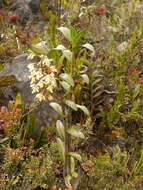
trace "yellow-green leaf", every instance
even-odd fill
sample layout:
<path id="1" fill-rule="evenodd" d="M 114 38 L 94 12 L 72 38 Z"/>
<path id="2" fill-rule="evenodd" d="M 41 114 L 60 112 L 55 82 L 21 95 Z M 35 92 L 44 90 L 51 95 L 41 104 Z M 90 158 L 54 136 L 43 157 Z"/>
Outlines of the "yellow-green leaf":
<path id="1" fill-rule="evenodd" d="M 57 143 L 59 152 L 61 159 L 63 162 L 64 164 L 65 160 L 65 146 L 63 141 L 59 138 L 57 138 Z"/>
<path id="2" fill-rule="evenodd" d="M 84 134 L 79 130 L 78 130 L 74 128 L 71 128 L 67 130 L 67 134 L 68 133 L 73 136 L 75 137 L 84 138 L 85 138 Z"/>
<path id="3" fill-rule="evenodd" d="M 77 111 L 77 104 L 74 102 L 70 100 L 66 100 L 65 103 L 67 105 L 72 109 L 76 111 Z"/>
<path id="4" fill-rule="evenodd" d="M 67 27 L 59 27 L 58 29 L 61 33 L 62 31 L 62 33 L 66 39 L 70 41 L 71 43 L 72 39 L 71 34 L 70 28 L 69 30 Z"/>
<path id="5" fill-rule="evenodd" d="M 68 92 L 70 91 L 70 87 L 71 87 L 67 82 L 63 81 L 59 83 L 62 85 L 61 86 Z"/>
<path id="6" fill-rule="evenodd" d="M 49 104 L 59 115 L 63 115 L 62 107 L 57 103 L 56 102 L 52 102 Z"/>
<path id="7" fill-rule="evenodd" d="M 82 158 L 80 154 L 73 152 L 69 152 L 68 155 L 69 155 L 81 162 L 82 162 Z"/>
<path id="8" fill-rule="evenodd" d="M 61 75 L 60 73 L 60 78 L 64 80 L 70 85 L 73 87 L 74 87 L 74 81 L 71 75 L 70 75 L 66 73 L 62 73 Z"/>
<path id="9" fill-rule="evenodd" d="M 63 123 L 59 120 L 57 120 L 56 124 L 56 128 L 60 138 L 64 140 L 65 138 L 65 131 Z"/>
<path id="10" fill-rule="evenodd" d="M 90 114 L 88 110 L 85 106 L 79 105 L 77 105 L 78 108 L 82 110 L 85 114 L 89 116 L 89 114 Z"/>
<path id="11" fill-rule="evenodd" d="M 87 74 L 82 74 L 81 76 L 83 80 L 83 82 L 89 84 L 89 78 Z"/>

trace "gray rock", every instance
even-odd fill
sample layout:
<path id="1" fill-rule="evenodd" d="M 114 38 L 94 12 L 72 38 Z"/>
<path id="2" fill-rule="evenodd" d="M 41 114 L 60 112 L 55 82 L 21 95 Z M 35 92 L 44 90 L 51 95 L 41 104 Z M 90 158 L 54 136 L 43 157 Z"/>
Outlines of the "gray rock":
<path id="1" fill-rule="evenodd" d="M 32 12 L 32 13 L 36 14 L 38 12 L 40 4 L 40 0 L 31 0 L 28 4 Z"/>
<path id="2" fill-rule="evenodd" d="M 16 12 L 19 17 L 19 22 L 22 24 L 26 24 L 27 22 L 28 21 L 34 19 L 35 19 L 35 17 L 38 13 L 40 2 L 40 0 L 13 0 L 13 3 L 11 11 Z"/>
<path id="3" fill-rule="evenodd" d="M 29 77 L 30 73 L 27 66 L 32 62 L 39 61 L 35 59 L 31 60 L 28 60 L 27 58 L 28 54 L 23 54 L 19 56 L 18 56 L 13 60 L 11 64 L 7 64 L 4 69 L 4 70 L 0 72 L 0 78 L 4 77 L 7 78 L 11 77 L 15 78 L 14 82 L 8 83 L 8 85 L 2 85 L 0 80 L 0 106 L 4 105 L 7 106 L 9 101 L 15 99 L 17 93 L 19 92 L 21 95 L 23 100 L 27 106 L 29 106 L 33 107 L 33 111 L 36 115 L 37 122 L 37 126 L 38 128 L 45 127 L 49 122 L 53 121 L 56 116 L 55 112 L 49 107 L 48 103 L 44 103 L 39 105 L 36 105 L 34 102 L 34 94 L 32 94 L 30 86 L 30 82 Z"/>

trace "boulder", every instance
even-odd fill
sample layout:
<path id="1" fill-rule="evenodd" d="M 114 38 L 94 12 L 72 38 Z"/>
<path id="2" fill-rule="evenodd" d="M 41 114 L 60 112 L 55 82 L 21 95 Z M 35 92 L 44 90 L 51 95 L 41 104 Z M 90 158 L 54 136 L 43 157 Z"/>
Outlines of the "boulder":
<path id="1" fill-rule="evenodd" d="M 32 13 L 36 14 L 38 12 L 40 4 L 40 0 L 31 0 L 28 4 L 28 5 L 30 8 L 32 12 Z"/>
<path id="2" fill-rule="evenodd" d="M 39 105 L 37 105 L 34 101 L 34 94 L 32 94 L 30 86 L 30 82 L 29 78 L 30 74 L 29 70 L 27 66 L 32 62 L 38 61 L 37 59 L 29 60 L 27 58 L 28 54 L 23 54 L 18 56 L 13 60 L 11 64 L 6 64 L 4 70 L 0 72 L 0 106 L 7 106 L 9 101 L 15 99 L 17 93 L 20 93 L 25 104 L 26 105 L 32 107 L 33 111 L 36 115 L 37 123 L 38 128 L 45 127 L 49 122 L 53 121 L 56 117 L 56 113 L 49 107 L 48 103 L 43 103 Z"/>
<path id="3" fill-rule="evenodd" d="M 24 24 L 26 24 L 28 20 L 34 20 L 35 18 L 38 14 L 38 12 L 40 4 L 40 0 L 13 0 L 13 3 L 11 7 L 12 7 L 11 10 L 13 12 L 17 14 L 19 19 L 18 18 L 19 23 Z"/>

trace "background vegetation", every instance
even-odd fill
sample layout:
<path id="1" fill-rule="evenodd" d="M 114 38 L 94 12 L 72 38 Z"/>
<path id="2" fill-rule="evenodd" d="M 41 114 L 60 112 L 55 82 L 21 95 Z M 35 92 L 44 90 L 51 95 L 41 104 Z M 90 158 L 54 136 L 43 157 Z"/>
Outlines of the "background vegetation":
<path id="1" fill-rule="evenodd" d="M 0 108 L 0 189 L 3 190 L 49 190 L 73 189 L 96 190 L 125 190 L 130 188 L 132 190 L 143 190 L 143 148 L 142 144 L 143 138 L 143 71 L 143 2 L 140 0 L 105 0 L 88 0 L 80 1 L 66 0 L 52 1 L 51 5 L 47 0 L 42 0 L 40 6 L 37 19 L 22 23 L 17 14 L 9 9 L 12 5 L 12 1 L 4 1 L 4 5 L 0 11 L 0 70 L 17 55 L 27 52 L 29 54 L 28 59 L 37 57 L 39 62 L 29 64 L 31 90 L 35 93 L 35 105 L 47 102 L 51 108 L 55 111 L 55 120 L 39 130 L 38 135 L 35 115 L 31 112 L 31 108 L 23 103 L 20 94 L 17 94 L 16 99 L 7 105 Z"/>

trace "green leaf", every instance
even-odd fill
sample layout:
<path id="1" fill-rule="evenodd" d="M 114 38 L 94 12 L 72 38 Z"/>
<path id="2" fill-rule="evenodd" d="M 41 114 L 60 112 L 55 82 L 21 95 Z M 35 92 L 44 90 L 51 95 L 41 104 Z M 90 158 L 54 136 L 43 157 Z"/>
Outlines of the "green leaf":
<path id="1" fill-rule="evenodd" d="M 100 90 L 103 90 L 104 89 L 104 85 L 98 85 L 95 89 L 94 87 L 92 94 L 94 94 Z"/>
<path id="2" fill-rule="evenodd" d="M 77 178 L 78 177 L 78 173 L 76 172 L 71 173 L 72 175 L 72 177 Z"/>
<path id="3" fill-rule="evenodd" d="M 67 82 L 64 81 L 60 82 L 60 83 L 64 89 L 68 92 L 70 91 L 70 87 L 71 87 Z"/>
<path id="4" fill-rule="evenodd" d="M 66 39 L 70 41 L 71 43 L 72 40 L 71 33 L 70 29 L 69 29 L 66 27 L 59 27 L 58 30 L 62 32 Z"/>
<path id="5" fill-rule="evenodd" d="M 75 161 L 73 157 L 71 155 L 70 161 L 71 173 L 74 173 L 75 171 Z"/>
<path id="6" fill-rule="evenodd" d="M 72 59 L 72 52 L 69 50 L 63 50 L 63 52 L 62 50 L 63 54 L 67 59 L 67 60 L 71 61 Z"/>
<path id="7" fill-rule="evenodd" d="M 95 91 L 93 91 L 93 98 L 96 98 L 102 95 L 103 91 L 102 89 L 101 91 L 97 92 L 94 94 Z"/>
<path id="8" fill-rule="evenodd" d="M 64 80 L 70 85 L 73 87 L 74 87 L 74 81 L 71 75 L 70 75 L 66 73 L 62 73 L 61 75 L 60 73 L 60 78 Z"/>
<path id="9" fill-rule="evenodd" d="M 83 82 L 89 84 L 89 78 L 87 74 L 82 74 L 81 77 L 83 78 Z"/>
<path id="10" fill-rule="evenodd" d="M 9 139 L 7 136 L 6 138 L 0 139 L 0 144 L 3 143 Z"/>
<path id="11" fill-rule="evenodd" d="M 77 45 L 78 47 L 81 37 L 83 37 L 85 33 L 85 30 L 79 31 L 81 32 L 75 32 L 77 31 L 73 28 L 71 29 L 72 43 L 72 44 L 75 49 Z"/>
<path id="12" fill-rule="evenodd" d="M 82 158 L 80 154 L 73 152 L 69 152 L 68 155 L 71 156 L 81 162 L 82 162 Z"/>
<path id="13" fill-rule="evenodd" d="M 35 45 L 31 45 L 30 48 L 34 53 L 42 55 L 47 55 L 49 52 L 50 51 L 46 45 L 44 41 L 42 42 L 41 42 Z"/>
<path id="14" fill-rule="evenodd" d="M 65 103 L 67 105 L 74 110 L 77 111 L 77 104 L 74 102 L 70 100 L 66 100 Z"/>
<path id="15" fill-rule="evenodd" d="M 85 114 L 89 116 L 90 114 L 88 110 L 85 106 L 79 105 L 77 105 L 78 108 L 82 110 Z"/>
<path id="16" fill-rule="evenodd" d="M 54 50 L 61 50 L 62 51 L 67 49 L 61 44 L 62 45 L 58 45 L 55 49 L 54 47 Z"/>
<path id="17" fill-rule="evenodd" d="M 96 85 L 103 80 L 103 78 L 99 78 L 95 80 L 94 79 L 92 86 L 95 86 Z"/>
<path id="18" fill-rule="evenodd" d="M 63 115 L 62 107 L 57 103 L 56 102 L 52 102 L 49 104 L 59 115 Z"/>
<path id="19" fill-rule="evenodd" d="M 59 120 L 57 120 L 56 124 L 56 128 L 60 138 L 64 140 L 65 138 L 65 131 L 63 123 Z"/>
<path id="20" fill-rule="evenodd" d="M 17 93 L 15 103 L 16 107 L 17 105 L 21 105 L 23 103 L 21 94 L 19 93 Z"/>
<path id="21" fill-rule="evenodd" d="M 36 145 L 39 147 L 40 146 L 41 147 L 44 142 L 44 140 L 46 136 L 46 128 L 42 128 L 40 131 L 40 132 L 37 139 Z"/>
<path id="22" fill-rule="evenodd" d="M 78 130 L 74 128 L 71 128 L 67 130 L 67 134 L 68 133 L 73 136 L 76 137 L 83 138 L 81 139 L 85 138 L 84 134 L 79 130 Z"/>
<path id="23" fill-rule="evenodd" d="M 65 146 L 63 141 L 59 138 L 57 138 L 57 143 L 60 156 L 63 163 L 65 162 Z"/>
<path id="24" fill-rule="evenodd" d="M 133 92 L 133 97 L 134 99 L 137 98 L 138 94 L 139 96 L 140 90 L 140 84 L 136 85 L 136 86 Z"/>
<path id="25" fill-rule="evenodd" d="M 0 70 L 1 72 L 4 68 L 4 65 L 0 64 Z"/>
<path id="26" fill-rule="evenodd" d="M 90 44 L 88 43 L 85 44 L 81 46 L 83 47 L 91 51 L 93 52 L 91 53 L 95 53 L 94 47 Z"/>
<path id="27" fill-rule="evenodd" d="M 65 180 L 65 184 L 67 187 L 71 186 L 71 183 L 70 182 L 72 178 L 71 175 L 67 175 L 64 179 Z"/>

